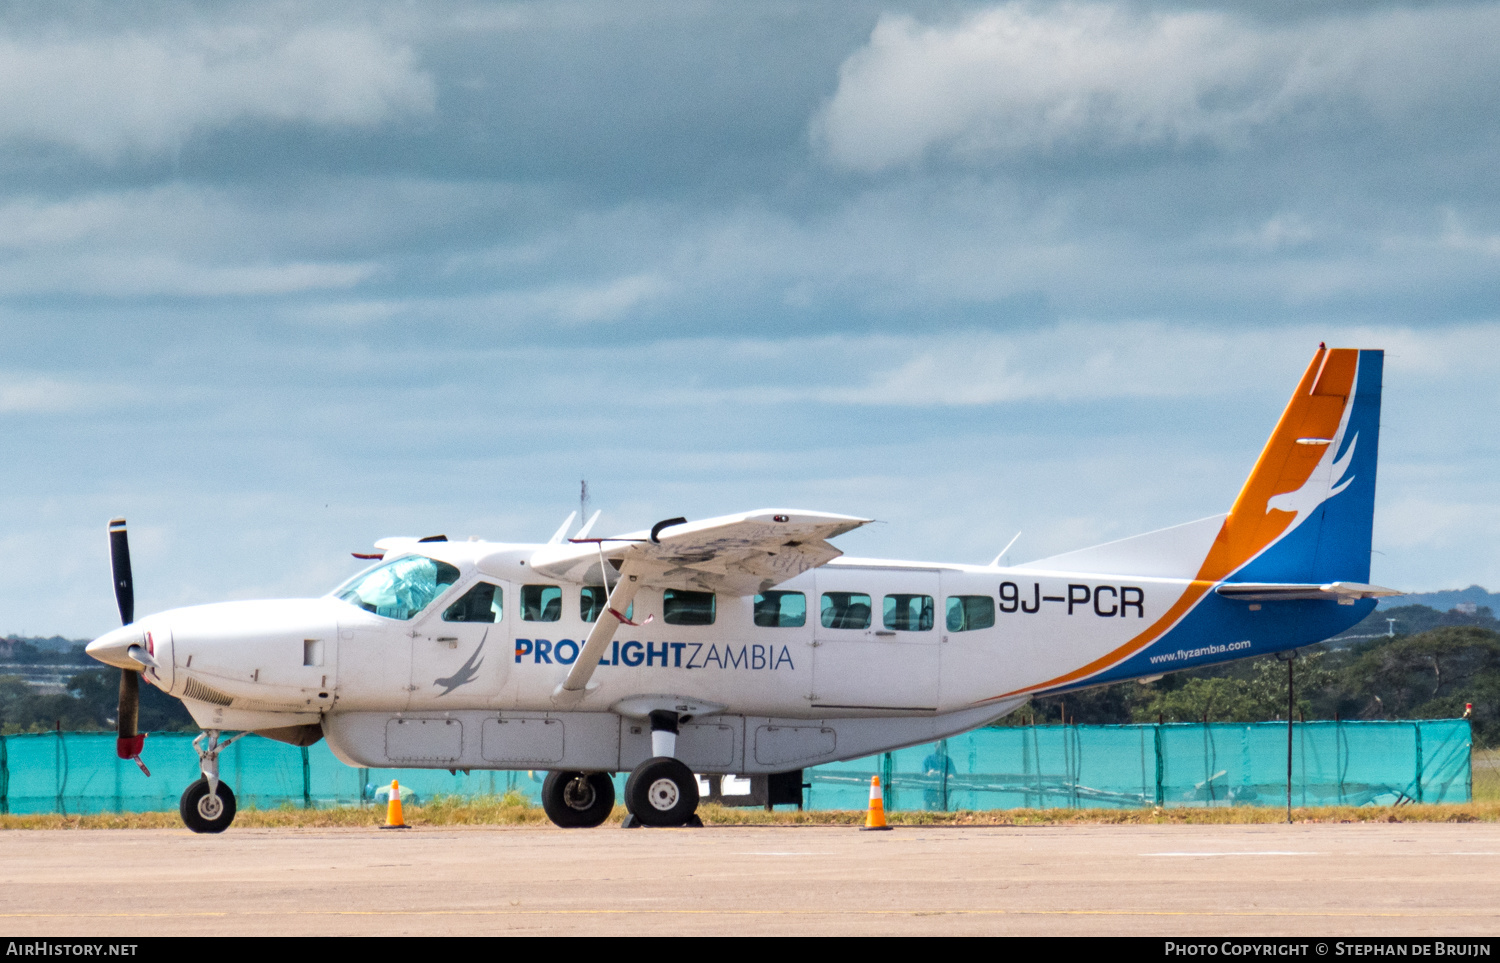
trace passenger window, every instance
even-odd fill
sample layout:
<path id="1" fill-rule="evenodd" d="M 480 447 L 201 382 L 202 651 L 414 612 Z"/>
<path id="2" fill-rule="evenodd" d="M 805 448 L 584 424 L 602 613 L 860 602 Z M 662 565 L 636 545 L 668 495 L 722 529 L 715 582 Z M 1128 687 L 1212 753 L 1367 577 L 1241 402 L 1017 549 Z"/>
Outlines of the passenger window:
<path id="1" fill-rule="evenodd" d="M 908 631 L 928 631 L 934 627 L 935 617 L 935 608 L 933 596 L 899 594 L 885 596 L 883 607 L 883 625 L 887 630 Z"/>
<path id="2" fill-rule="evenodd" d="M 865 629 L 870 628 L 872 608 L 871 596 L 857 593 L 831 592 L 822 594 L 821 609 L 821 623 L 824 628 Z"/>
<path id="3" fill-rule="evenodd" d="M 590 623 L 596 622 L 606 608 L 608 595 L 603 586 L 587 586 L 580 590 L 580 615 L 583 621 Z M 624 614 L 627 620 L 633 619 L 633 601 Z"/>
<path id="4" fill-rule="evenodd" d="M 523 585 L 521 594 L 522 616 L 523 620 L 537 622 L 552 622 L 561 620 L 562 594 L 560 587 L 549 585 Z"/>
<path id="5" fill-rule="evenodd" d="M 715 595 L 711 593 L 666 589 L 663 593 L 663 619 L 667 624 L 700 626 L 714 624 L 716 611 L 715 606 Z"/>
<path id="6" fill-rule="evenodd" d="M 800 592 L 778 591 L 769 591 L 754 596 L 754 625 L 764 627 L 800 627 L 805 625 L 807 608 L 805 595 Z"/>
<path id="7" fill-rule="evenodd" d="M 503 588 L 486 582 L 479 582 L 443 612 L 442 620 L 448 622 L 463 622 L 496 623 L 503 619 Z"/>
<path id="8" fill-rule="evenodd" d="M 995 625 L 995 602 L 991 596 L 950 596 L 947 600 L 946 621 L 947 629 L 952 632 L 959 632 L 990 628 Z"/>

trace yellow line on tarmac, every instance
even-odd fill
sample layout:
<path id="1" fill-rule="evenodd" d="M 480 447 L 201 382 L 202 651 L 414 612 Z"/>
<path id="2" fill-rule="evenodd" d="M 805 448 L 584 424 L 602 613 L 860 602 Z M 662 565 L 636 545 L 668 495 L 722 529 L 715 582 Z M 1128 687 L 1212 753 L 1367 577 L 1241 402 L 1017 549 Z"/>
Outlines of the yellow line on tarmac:
<path id="1" fill-rule="evenodd" d="M 854 910 L 825 909 L 678 909 L 643 908 L 635 909 L 367 910 L 332 910 L 288 911 L 266 910 L 163 913 L 0 913 L 0 919 L 133 919 L 274 916 L 399 916 L 428 917 L 566 915 L 697 915 L 752 916 L 920 916 L 947 915 L 1213 917 L 1333 918 L 1430 918 L 1434 917 L 1489 918 L 1500 916 L 1500 911 L 1461 911 L 1427 910 L 1418 912 L 1348 911 L 1231 911 L 1070 909 L 1066 910 L 1020 909 L 876 909 Z"/>

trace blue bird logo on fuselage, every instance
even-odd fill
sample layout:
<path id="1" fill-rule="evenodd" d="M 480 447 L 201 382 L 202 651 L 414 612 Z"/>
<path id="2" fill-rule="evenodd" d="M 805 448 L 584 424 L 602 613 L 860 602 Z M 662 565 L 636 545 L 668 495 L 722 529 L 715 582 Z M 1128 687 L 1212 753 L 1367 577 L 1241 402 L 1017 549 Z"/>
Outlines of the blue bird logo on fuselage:
<path id="1" fill-rule="evenodd" d="M 482 638 L 476 650 L 454 674 L 448 677 L 435 679 L 434 685 L 444 686 L 443 692 L 438 693 L 438 697 L 444 696 L 475 679 L 483 661 L 480 657 L 486 638 Z"/>

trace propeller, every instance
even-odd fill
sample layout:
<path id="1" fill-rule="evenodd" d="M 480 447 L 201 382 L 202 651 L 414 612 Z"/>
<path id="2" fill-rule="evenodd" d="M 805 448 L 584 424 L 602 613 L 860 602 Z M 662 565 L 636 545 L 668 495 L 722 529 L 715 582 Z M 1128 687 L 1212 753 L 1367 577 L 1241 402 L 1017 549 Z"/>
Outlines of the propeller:
<path id="1" fill-rule="evenodd" d="M 146 776 L 150 776 L 149 770 L 140 758 L 145 736 L 137 731 L 139 704 L 139 690 L 141 674 L 139 670 L 122 669 L 118 694 L 117 727 L 117 754 L 119 758 L 134 760 Z M 133 622 L 134 598 L 126 521 L 124 517 L 116 517 L 109 522 L 110 551 L 114 588 L 122 625 L 129 625 Z"/>

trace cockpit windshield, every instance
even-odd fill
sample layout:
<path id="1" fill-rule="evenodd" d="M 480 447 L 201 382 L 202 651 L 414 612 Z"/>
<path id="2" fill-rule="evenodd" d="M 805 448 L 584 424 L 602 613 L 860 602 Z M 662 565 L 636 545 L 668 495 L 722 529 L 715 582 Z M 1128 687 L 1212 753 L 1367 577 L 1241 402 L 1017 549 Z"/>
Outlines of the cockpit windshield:
<path id="1" fill-rule="evenodd" d="M 383 617 L 399 620 L 410 620 L 459 579 L 459 570 L 453 565 L 422 556 L 405 556 L 379 566 L 354 578 L 335 591 L 337 597 Z"/>

